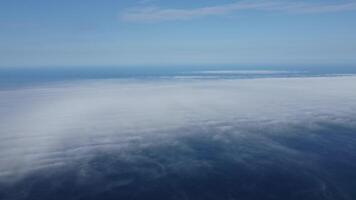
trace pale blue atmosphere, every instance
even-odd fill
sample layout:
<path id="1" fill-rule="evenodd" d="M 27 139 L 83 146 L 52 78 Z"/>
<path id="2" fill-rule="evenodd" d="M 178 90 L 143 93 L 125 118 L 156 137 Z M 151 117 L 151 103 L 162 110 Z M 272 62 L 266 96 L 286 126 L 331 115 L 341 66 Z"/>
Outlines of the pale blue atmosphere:
<path id="1" fill-rule="evenodd" d="M 343 66 L 354 67 L 356 63 L 356 1 L 348 0 L 309 1 L 305 0 L 298 1 L 258 0 L 245 1 L 219 0 L 173 1 L 151 0 L 108 0 L 104 1 L 84 0 L 65 0 L 57 1 L 39 0 L 35 1 L 3 0 L 0 4 L 0 68 L 27 68 L 38 67 L 45 68 L 69 66 L 147 66 L 200 65 L 231 65 L 278 66 L 282 65 L 305 66 Z"/>

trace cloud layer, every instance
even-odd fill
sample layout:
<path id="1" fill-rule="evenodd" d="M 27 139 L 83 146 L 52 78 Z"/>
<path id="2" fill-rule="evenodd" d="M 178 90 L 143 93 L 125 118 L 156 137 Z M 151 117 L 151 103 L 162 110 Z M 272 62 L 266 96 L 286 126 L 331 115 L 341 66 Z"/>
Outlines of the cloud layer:
<path id="1" fill-rule="evenodd" d="M 245 124 L 252 123 L 259 127 L 265 124 L 304 123 L 310 124 L 314 121 L 330 120 L 342 124 L 349 124 L 356 110 L 355 77 L 341 77 L 339 78 L 309 78 L 232 80 L 182 81 L 177 80 L 165 81 L 141 82 L 103 81 L 60 85 L 53 87 L 43 87 L 5 91 L 1 91 L 0 96 L 1 113 L 0 120 L 1 133 L 0 152 L 0 175 L 7 175 L 45 167 L 62 165 L 72 159 L 90 156 L 92 151 L 103 148 L 114 148 L 125 149 L 136 142 L 159 141 L 168 141 L 168 138 L 182 137 L 184 133 L 176 134 L 174 130 L 198 126 L 208 126 L 216 124 Z"/>
<path id="2" fill-rule="evenodd" d="M 332 3 L 328 2 L 319 3 L 304 1 L 279 1 L 271 0 L 267 1 L 261 0 L 253 0 L 251 1 L 241 1 L 234 3 L 212 6 L 189 9 L 179 8 L 164 8 L 151 6 L 129 9 L 119 16 L 123 21 L 136 22 L 157 22 L 161 21 L 186 20 L 211 16 L 218 16 L 230 14 L 237 12 L 246 10 L 265 11 L 277 12 L 296 13 L 322 13 L 331 12 L 352 11 L 356 10 L 356 1 L 345 1 Z"/>
<path id="3" fill-rule="evenodd" d="M 195 199 L 221 199 L 227 197 L 242 199 L 260 199 L 266 196 L 277 195 L 282 199 L 343 199 L 354 191 L 350 177 L 354 176 L 354 162 L 356 142 L 354 138 L 356 105 L 356 77 L 344 77 L 238 79 L 230 80 L 219 79 L 209 80 L 192 79 L 183 81 L 179 79 L 160 80 L 82 81 L 4 90 L 0 91 L 0 196 L 4 199 L 89 199 L 178 199 L 190 198 Z M 327 173 L 333 167 L 332 174 Z M 259 188 L 258 197 L 255 188 Z"/>

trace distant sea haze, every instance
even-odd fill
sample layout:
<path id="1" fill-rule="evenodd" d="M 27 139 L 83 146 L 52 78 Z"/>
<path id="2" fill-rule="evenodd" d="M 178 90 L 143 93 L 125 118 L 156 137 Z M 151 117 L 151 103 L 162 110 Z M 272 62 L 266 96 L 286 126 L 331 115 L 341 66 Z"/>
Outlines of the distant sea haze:
<path id="1" fill-rule="evenodd" d="M 65 67 L 56 68 L 52 67 L 40 68 L 0 68 L 0 89 L 4 89 L 24 86 L 25 87 L 41 84 L 47 84 L 57 82 L 100 79 L 136 79 L 140 80 L 185 79 L 236 79 L 286 77 L 308 77 L 331 76 L 346 76 L 356 74 L 355 68 L 349 67 L 309 67 L 255 67 L 251 69 L 244 67 L 227 66 L 220 69 L 216 66 L 209 67 L 205 66 L 197 67 L 199 66 L 191 67 L 187 66 L 183 67 L 161 67 L 155 67 L 84 67 Z"/>
<path id="2" fill-rule="evenodd" d="M 24 76 L 3 76 L 0 91 L 0 199 L 8 200 L 67 199 L 209 199 L 284 200 L 309 200 L 347 200 L 356 199 L 356 91 L 356 75 L 341 73 L 316 73 L 303 70 L 183 70 L 178 72 L 135 75 L 96 77 L 74 75 L 69 78 L 54 78 L 25 81 Z"/>

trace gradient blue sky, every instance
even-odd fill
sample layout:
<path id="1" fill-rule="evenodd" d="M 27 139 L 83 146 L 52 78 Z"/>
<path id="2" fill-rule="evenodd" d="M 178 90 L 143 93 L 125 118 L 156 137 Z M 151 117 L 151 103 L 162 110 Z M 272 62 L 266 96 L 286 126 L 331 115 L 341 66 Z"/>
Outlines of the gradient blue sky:
<path id="1" fill-rule="evenodd" d="M 1 0 L 0 5 L 0 67 L 33 67 L 114 65 L 118 66 L 139 65 L 196 65 L 213 64 L 290 65 L 356 65 L 356 0 L 351 0 L 300 0 L 296 1 L 284 0 L 252 0 L 248 1 L 218 0 L 182 0 L 176 1 L 148 0 L 40 0 Z"/>

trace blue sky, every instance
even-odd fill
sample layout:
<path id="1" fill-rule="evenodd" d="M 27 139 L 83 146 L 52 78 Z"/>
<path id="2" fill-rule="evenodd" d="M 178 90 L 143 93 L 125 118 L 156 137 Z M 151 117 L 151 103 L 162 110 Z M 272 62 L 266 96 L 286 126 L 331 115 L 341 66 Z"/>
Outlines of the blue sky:
<path id="1" fill-rule="evenodd" d="M 145 65 L 221 65 L 225 64 L 278 65 L 356 65 L 356 0 L 326 0 L 322 1 L 312 0 L 285 1 L 279 0 L 194 0 L 167 1 L 157 0 L 60 0 L 38 0 L 34 1 L 16 0 L 1 0 L 0 5 L 0 67 L 44 67 L 67 66 L 97 66 L 112 65 L 116 66 Z"/>

